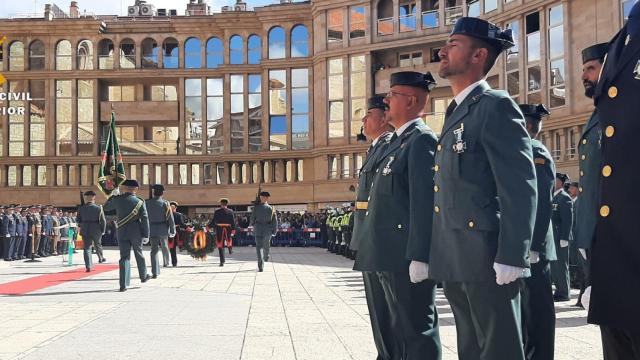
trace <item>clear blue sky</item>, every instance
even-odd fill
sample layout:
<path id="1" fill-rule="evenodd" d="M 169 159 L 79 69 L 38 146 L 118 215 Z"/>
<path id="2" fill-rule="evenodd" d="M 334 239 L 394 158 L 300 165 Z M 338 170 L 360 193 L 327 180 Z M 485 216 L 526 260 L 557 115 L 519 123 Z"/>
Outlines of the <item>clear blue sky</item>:
<path id="1" fill-rule="evenodd" d="M 0 6 L 0 18 L 6 18 L 16 14 L 39 13 L 43 13 L 45 3 L 54 3 L 64 11 L 68 13 L 70 0 L 22 0 L 16 1 L 6 0 L 2 0 L 2 6 Z M 85 10 L 100 15 L 126 15 L 128 6 L 134 5 L 135 0 L 78 0 L 78 5 L 82 13 Z M 179 15 L 183 15 L 189 0 L 149 0 L 146 2 L 156 6 L 156 8 L 177 9 Z M 235 4 L 236 0 L 205 0 L 211 7 L 212 11 L 219 12 L 222 6 Z M 278 3 L 280 0 L 244 0 L 250 8 Z"/>

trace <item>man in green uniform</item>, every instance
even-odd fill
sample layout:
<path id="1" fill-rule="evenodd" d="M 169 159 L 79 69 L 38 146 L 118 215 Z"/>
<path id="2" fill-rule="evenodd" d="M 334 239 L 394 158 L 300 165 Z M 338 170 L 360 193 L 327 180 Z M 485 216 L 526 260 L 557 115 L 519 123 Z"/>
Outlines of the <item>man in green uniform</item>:
<path id="1" fill-rule="evenodd" d="M 525 121 L 518 107 L 505 91 L 493 90 L 484 79 L 500 53 L 514 45 L 510 29 L 504 31 L 482 19 L 465 17 L 458 20 L 448 40 L 439 53 L 441 59 L 439 75 L 449 80 L 454 96 L 446 112 L 444 125 L 435 158 L 435 179 L 434 220 L 430 259 L 429 278 L 443 280 L 443 286 L 456 320 L 459 359 L 495 360 L 499 359 L 524 360 L 521 332 L 520 282 L 516 280 L 530 275 L 528 258 L 536 211 L 536 177 L 530 138 L 525 128 Z"/>
<path id="2" fill-rule="evenodd" d="M 600 148 L 602 131 L 600 127 L 598 112 L 596 108 L 584 127 L 578 144 L 579 164 L 579 200 L 576 204 L 574 241 L 581 255 L 584 278 L 584 282 L 581 285 L 581 293 L 575 306 L 582 306 L 581 296 L 590 283 L 589 274 L 588 256 L 595 233 L 595 228 L 598 211 L 598 195 L 600 180 L 600 172 L 602 164 L 602 159 Z M 585 96 L 593 98 L 598 79 L 608 48 L 608 43 L 601 43 L 588 47 L 582 51 L 583 70 L 582 79 L 585 90 Z"/>
<path id="3" fill-rule="evenodd" d="M 556 170 L 554 162 L 548 150 L 537 138 L 540 132 L 542 119 L 550 114 L 543 104 L 522 104 L 520 108 L 525 117 L 527 130 L 530 135 L 536 173 L 538 198 L 535 222 L 529 256 L 531 267 L 531 277 L 525 279 L 521 292 L 522 328 L 525 356 L 527 360 L 553 360 L 554 356 L 555 322 L 555 314 L 550 271 L 550 261 L 556 260 L 556 254 L 551 221 L 555 174 Z"/>
<path id="4" fill-rule="evenodd" d="M 124 194 L 111 196 L 104 205 L 104 211 L 111 211 L 115 210 L 117 218 L 117 236 L 120 253 L 119 272 L 120 292 L 126 291 L 130 283 L 130 264 L 131 250 L 133 249 L 140 278 L 142 283 L 147 281 L 151 278 L 147 273 L 145 260 L 142 251 L 142 245 L 148 243 L 150 234 L 148 216 L 144 200 L 135 195 L 139 186 L 138 181 L 131 179 L 123 181 Z"/>
<path id="5" fill-rule="evenodd" d="M 555 285 L 554 301 L 560 302 L 570 300 L 569 256 L 569 242 L 572 238 L 571 230 L 573 223 L 573 203 L 570 196 L 563 188 L 568 181 L 568 175 L 561 173 L 556 173 L 555 190 L 552 202 L 553 207 L 552 220 L 554 240 L 556 247 L 557 260 L 551 262 L 551 273 L 553 281 Z"/>
<path id="6" fill-rule="evenodd" d="M 256 242 L 256 248 L 258 263 L 258 271 L 262 273 L 265 260 L 269 262 L 269 251 L 271 238 L 275 236 L 278 228 L 278 222 L 275 210 L 268 202 L 270 196 L 269 192 L 264 191 L 259 193 L 261 203 L 255 206 L 251 214 L 250 222 L 254 229 L 254 234 Z"/>
<path id="7" fill-rule="evenodd" d="M 373 306 L 377 306 L 377 301 L 383 301 L 390 313 L 393 342 L 398 345 L 391 358 L 436 360 L 441 358 L 441 348 L 435 299 L 436 283 L 427 279 L 432 225 L 430 219 L 433 203 L 433 158 L 437 139 L 432 130 L 428 128 L 420 117 L 423 112 L 431 90 L 435 87 L 435 81 L 430 73 L 400 72 L 391 75 L 390 82 L 391 87 L 384 101 L 389 107 L 387 114 L 388 121 L 395 129 L 388 146 L 382 149 L 374 164 L 376 173 L 372 180 L 368 205 L 363 224 L 367 239 L 360 243 L 354 269 L 367 272 L 377 272 L 378 281 L 384 292 L 384 298 L 375 298 Z"/>
<path id="8" fill-rule="evenodd" d="M 176 228 L 173 216 L 169 202 L 163 198 L 164 190 L 164 186 L 160 184 L 156 184 L 152 186 L 153 192 L 153 198 L 145 200 L 145 205 L 148 213 L 150 230 L 152 278 L 156 278 L 160 273 L 160 267 L 158 257 L 158 253 L 161 247 L 163 258 L 163 265 L 168 267 L 169 259 L 168 237 L 175 237 Z"/>
<path id="9" fill-rule="evenodd" d="M 101 241 L 102 236 L 106 230 L 106 220 L 102 206 L 95 204 L 96 193 L 90 190 L 84 193 L 85 204 L 78 208 L 78 225 L 83 241 L 83 253 L 86 270 L 87 273 L 93 268 L 92 263 L 91 245 L 93 245 L 99 258 L 99 264 L 106 261 L 103 255 L 103 251 Z"/>
<path id="10" fill-rule="evenodd" d="M 359 182 L 355 205 L 353 234 L 350 246 L 351 250 L 357 254 L 360 244 L 370 241 L 363 223 L 368 209 L 369 194 L 376 168 L 374 166 L 379 156 L 386 146 L 392 130 L 385 117 L 385 111 L 389 108 L 384 102 L 384 96 L 375 96 L 368 99 L 368 110 L 363 120 L 363 131 L 366 136 L 373 140 L 367 151 L 364 161 L 359 174 Z M 372 271 L 363 271 L 363 280 L 365 293 L 374 340 L 378 354 L 377 360 L 388 360 L 392 359 L 391 355 L 396 352 L 391 324 L 391 319 L 388 306 L 384 300 L 384 291 L 377 277 L 377 273 Z M 361 270 L 357 266 L 353 270 Z"/>

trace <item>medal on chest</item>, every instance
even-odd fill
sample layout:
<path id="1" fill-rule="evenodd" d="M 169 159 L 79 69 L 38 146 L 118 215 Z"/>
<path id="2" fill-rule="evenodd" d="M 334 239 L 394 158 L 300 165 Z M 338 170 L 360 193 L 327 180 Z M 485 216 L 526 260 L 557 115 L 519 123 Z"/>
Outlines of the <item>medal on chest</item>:
<path id="1" fill-rule="evenodd" d="M 466 142 L 463 141 L 464 125 L 465 124 L 461 123 L 460 127 L 452 132 L 455 134 L 456 141 L 453 145 L 452 147 L 455 152 L 459 154 L 463 153 L 466 149 Z"/>
<path id="2" fill-rule="evenodd" d="M 389 159 L 389 160 L 383 169 L 382 174 L 384 175 L 382 176 L 386 176 L 392 173 L 390 166 L 394 160 L 394 158 L 392 155 Z"/>

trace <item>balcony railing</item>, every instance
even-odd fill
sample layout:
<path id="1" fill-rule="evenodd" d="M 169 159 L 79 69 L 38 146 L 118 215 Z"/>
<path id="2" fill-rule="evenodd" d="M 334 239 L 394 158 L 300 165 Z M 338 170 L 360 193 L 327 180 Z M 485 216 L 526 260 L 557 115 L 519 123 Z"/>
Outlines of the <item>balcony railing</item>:
<path id="1" fill-rule="evenodd" d="M 422 12 L 422 28 L 425 29 L 437 28 L 439 25 L 438 10 L 429 10 L 431 11 L 426 11 Z"/>
<path id="2" fill-rule="evenodd" d="M 399 16 L 400 32 L 406 32 L 415 31 L 416 29 L 416 15 L 414 14 L 410 14 L 406 15 Z"/>
<path id="3" fill-rule="evenodd" d="M 121 55 L 120 60 L 120 68 L 123 69 L 135 69 L 135 55 Z"/>
<path id="4" fill-rule="evenodd" d="M 394 20 L 393 16 L 388 18 L 377 19 L 377 27 L 378 31 L 377 32 L 378 36 L 388 35 L 393 34 L 394 30 Z"/>
<path id="5" fill-rule="evenodd" d="M 455 24 L 457 20 L 463 17 L 463 7 L 461 6 L 453 6 L 455 7 L 451 7 L 445 8 L 445 24 L 446 26 L 450 26 Z"/>
<path id="6" fill-rule="evenodd" d="M 114 67 L 114 59 L 112 55 L 100 55 L 98 58 L 99 65 L 99 69 L 104 70 L 112 70 Z"/>

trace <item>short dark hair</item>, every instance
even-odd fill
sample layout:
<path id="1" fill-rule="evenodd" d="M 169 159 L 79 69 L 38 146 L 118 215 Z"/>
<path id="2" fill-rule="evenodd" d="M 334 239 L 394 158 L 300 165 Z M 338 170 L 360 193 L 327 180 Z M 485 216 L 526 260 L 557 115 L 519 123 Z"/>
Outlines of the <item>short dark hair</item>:
<path id="1" fill-rule="evenodd" d="M 475 37 L 471 37 L 471 42 L 472 48 L 476 49 L 485 48 L 488 53 L 486 62 L 484 65 L 483 72 L 486 76 L 494 65 L 500 52 L 493 45 L 486 41 Z"/>

